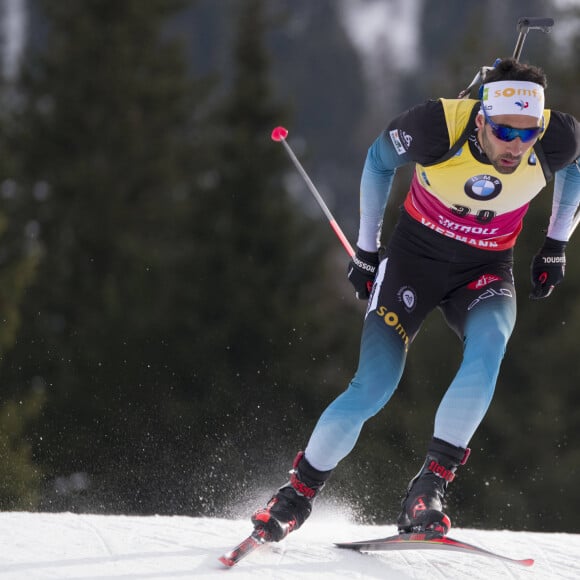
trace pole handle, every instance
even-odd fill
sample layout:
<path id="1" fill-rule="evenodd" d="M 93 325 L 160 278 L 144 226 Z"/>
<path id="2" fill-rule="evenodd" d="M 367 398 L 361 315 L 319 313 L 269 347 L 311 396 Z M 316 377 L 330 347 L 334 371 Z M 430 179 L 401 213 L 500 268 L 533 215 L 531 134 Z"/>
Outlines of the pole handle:
<path id="1" fill-rule="evenodd" d="M 524 29 L 528 30 L 533 29 L 541 30 L 542 32 L 549 33 L 554 24 L 554 19 L 547 17 L 521 17 L 518 21 L 517 27 L 517 31 L 519 32 Z"/>
<path id="2" fill-rule="evenodd" d="M 517 26 L 518 36 L 513 55 L 513 57 L 517 62 L 519 60 L 525 39 L 529 30 L 539 30 L 545 33 L 550 33 L 554 23 L 554 19 L 546 17 L 521 17 L 518 21 Z"/>

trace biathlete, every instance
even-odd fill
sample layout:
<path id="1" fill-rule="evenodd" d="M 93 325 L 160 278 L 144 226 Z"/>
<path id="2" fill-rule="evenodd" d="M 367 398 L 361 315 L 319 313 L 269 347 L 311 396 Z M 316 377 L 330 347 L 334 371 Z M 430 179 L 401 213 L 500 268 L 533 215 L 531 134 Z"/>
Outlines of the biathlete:
<path id="1" fill-rule="evenodd" d="M 544 108 L 545 74 L 536 67 L 505 58 L 485 75 L 478 99 L 437 99 L 417 106 L 396 117 L 369 148 L 361 177 L 360 222 L 356 253 L 349 265 L 348 275 L 359 299 L 368 299 L 357 371 L 347 389 L 326 408 L 316 425 L 304 451 L 297 454 L 290 473 L 290 480 L 273 495 L 266 507 L 253 513 L 252 522 L 268 541 L 278 541 L 302 525 L 311 512 L 313 501 L 337 465 L 354 448 L 364 423 L 386 405 L 401 379 L 407 352 L 427 315 L 437 307 L 463 343 L 463 360 L 436 411 L 433 435 L 422 467 L 408 485 L 398 520 L 399 532 L 435 531 L 445 534 L 452 525 L 443 505 L 447 487 L 469 455 L 468 445 L 490 404 L 506 346 L 516 322 L 516 291 L 512 274 L 513 249 L 530 203 L 555 176 L 552 211 L 545 241 L 531 263 L 532 299 L 547 298 L 564 277 L 566 248 L 580 199 L 580 125 L 573 116 Z M 415 171 L 396 227 L 381 260 L 378 253 L 383 218 L 396 168 L 415 162 Z"/>

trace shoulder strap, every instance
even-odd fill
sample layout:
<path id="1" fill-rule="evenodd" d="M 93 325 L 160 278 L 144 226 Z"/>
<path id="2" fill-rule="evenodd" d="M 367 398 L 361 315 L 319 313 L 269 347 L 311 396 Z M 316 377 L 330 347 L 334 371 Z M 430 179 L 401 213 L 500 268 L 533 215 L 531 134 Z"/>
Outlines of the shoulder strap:
<path id="1" fill-rule="evenodd" d="M 542 168 L 546 182 L 547 184 L 553 178 L 553 174 L 549 167 L 540 139 L 535 144 L 533 148 Z"/>
<path id="2" fill-rule="evenodd" d="M 442 157 L 435 161 L 423 165 L 427 167 L 435 165 L 446 161 L 455 155 L 459 151 L 466 141 L 471 131 L 477 114 L 480 108 L 480 103 L 478 100 L 474 105 L 467 122 L 460 136 L 456 142 L 452 144 L 450 148 Z"/>
<path id="3" fill-rule="evenodd" d="M 536 141 L 533 148 L 542 168 L 546 182 L 547 184 L 553 178 L 553 174 L 549 166 L 545 153 L 543 149 L 542 142 L 541 138 Z M 544 133 L 547 128 L 550 121 L 551 114 L 551 110 L 544 110 Z"/>

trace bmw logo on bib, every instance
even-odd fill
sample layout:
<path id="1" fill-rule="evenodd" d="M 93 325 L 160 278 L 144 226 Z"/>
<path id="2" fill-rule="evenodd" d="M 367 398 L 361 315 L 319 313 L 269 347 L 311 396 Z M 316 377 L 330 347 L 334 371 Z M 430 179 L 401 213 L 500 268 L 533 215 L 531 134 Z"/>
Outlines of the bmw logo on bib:
<path id="1" fill-rule="evenodd" d="M 483 201 L 490 200 L 498 196 L 502 189 L 502 184 L 500 180 L 490 175 L 483 174 L 472 177 L 465 183 L 464 190 L 467 196 L 473 199 Z"/>

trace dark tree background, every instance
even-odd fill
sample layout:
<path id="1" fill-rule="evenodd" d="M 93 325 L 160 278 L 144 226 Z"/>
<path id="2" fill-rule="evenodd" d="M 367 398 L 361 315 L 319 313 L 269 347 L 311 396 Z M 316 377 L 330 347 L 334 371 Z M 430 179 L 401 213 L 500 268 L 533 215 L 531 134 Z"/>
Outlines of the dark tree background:
<path id="1" fill-rule="evenodd" d="M 283 481 L 295 452 L 305 444 L 322 409 L 347 385 L 356 365 L 364 304 L 357 303 L 345 278 L 347 257 L 282 149 L 268 137 L 274 125 L 289 126 L 289 140 L 353 242 L 358 220 L 358 181 L 367 147 L 392 115 L 430 96 L 453 96 L 470 81 L 478 67 L 513 52 L 519 15 L 546 15 L 547 2 L 425 4 L 419 18 L 419 69 L 395 72 L 390 54 L 384 56 L 384 79 L 398 97 L 377 105 L 364 61 L 349 37 L 338 2 L 238 0 L 83 1 L 33 0 L 34 36 L 17 82 L 3 83 L 0 122 L 0 338 L 2 382 L 0 401 L 0 506 L 4 509 L 91 511 L 105 513 L 181 513 L 195 515 L 246 515 Z M 575 238 L 569 245 L 567 278 L 549 301 L 529 302 L 528 262 L 541 243 L 551 206 L 550 187 L 532 205 L 516 254 L 519 317 L 489 413 L 472 442 L 473 456 L 451 489 L 452 512 L 457 525 L 576 532 L 579 528 L 571 506 L 580 463 L 577 339 L 580 329 L 578 249 Z M 351 502 L 368 521 L 393 522 L 404 487 L 419 465 L 431 433 L 434 411 L 461 358 L 461 345 L 435 312 L 412 347 L 403 381 L 388 407 L 366 425 L 356 450 L 339 466 L 324 497 Z M 529 33 L 523 58 L 544 67 L 549 75 L 548 105 L 578 115 L 578 36 L 573 29 L 567 35 Z M 385 237 L 391 229 L 410 174 L 405 169 L 397 178 L 385 221 Z M 549 8 L 558 23 L 580 15 Z"/>

